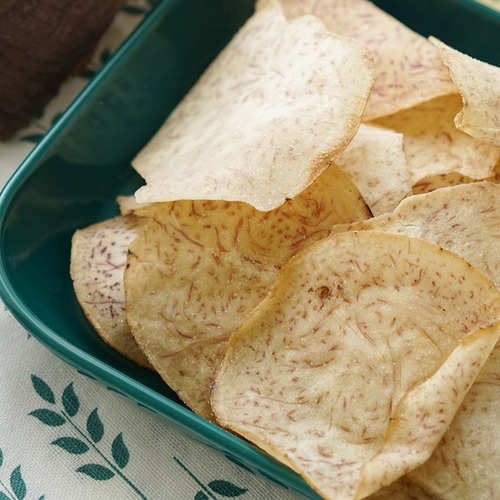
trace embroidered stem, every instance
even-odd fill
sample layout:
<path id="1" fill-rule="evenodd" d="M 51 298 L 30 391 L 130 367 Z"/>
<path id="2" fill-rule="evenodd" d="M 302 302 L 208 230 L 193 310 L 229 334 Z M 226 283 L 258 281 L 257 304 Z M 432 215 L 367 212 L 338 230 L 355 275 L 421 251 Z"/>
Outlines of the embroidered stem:
<path id="1" fill-rule="evenodd" d="M 63 411 L 61 411 L 62 414 L 66 419 L 74 428 L 85 440 L 99 455 L 128 485 L 144 500 L 147 500 L 147 498 L 115 465 L 108 460 L 88 437 L 74 424 L 69 416 Z"/>

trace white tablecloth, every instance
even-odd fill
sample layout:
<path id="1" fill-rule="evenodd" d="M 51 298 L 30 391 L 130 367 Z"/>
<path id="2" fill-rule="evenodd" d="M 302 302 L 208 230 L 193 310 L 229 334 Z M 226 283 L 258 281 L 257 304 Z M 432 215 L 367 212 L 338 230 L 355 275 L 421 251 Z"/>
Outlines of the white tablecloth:
<path id="1" fill-rule="evenodd" d="M 101 499 L 194 500 L 238 498 L 242 500 L 288 500 L 297 497 L 265 480 L 250 468 L 245 468 L 199 444 L 181 436 L 164 425 L 159 417 L 81 373 L 55 356 L 19 325 L 5 307 L 0 306 L 0 500 L 92 500 Z M 152 5 L 146 0 L 135 0 L 128 3 L 101 41 L 84 75 L 70 75 L 58 95 L 30 125 L 19 132 L 14 139 L 0 144 L 0 186 L 4 185 L 16 169 L 59 115 L 85 86 L 93 75 L 143 17 Z"/>

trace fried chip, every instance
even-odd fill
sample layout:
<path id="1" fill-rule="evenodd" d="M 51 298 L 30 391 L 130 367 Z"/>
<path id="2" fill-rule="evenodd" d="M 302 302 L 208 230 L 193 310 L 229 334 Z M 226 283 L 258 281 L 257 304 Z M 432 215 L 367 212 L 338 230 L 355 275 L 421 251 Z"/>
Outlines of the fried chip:
<path id="1" fill-rule="evenodd" d="M 447 174 L 438 174 L 440 175 L 426 177 L 417 182 L 412 189 L 414 195 L 423 194 L 445 187 L 475 182 L 476 180 L 456 172 L 451 172 Z"/>
<path id="2" fill-rule="evenodd" d="M 343 232 L 323 239 L 294 257 L 283 269 L 272 292 L 247 318 L 231 337 L 212 391 L 212 407 L 219 424 L 241 434 L 296 471 L 325 499 L 341 500 L 365 498 L 428 460 L 500 335 L 500 293 L 487 278 L 459 256 L 418 238 L 374 231 Z"/>
<path id="3" fill-rule="evenodd" d="M 500 288 L 500 205 L 500 185 L 483 181 L 442 188 L 425 194 L 412 196 L 402 201 L 392 214 L 384 214 L 363 222 L 347 225 L 337 225 L 331 232 L 370 230 L 398 233 L 421 238 L 438 245 L 463 257 L 482 272 Z"/>
<path id="4" fill-rule="evenodd" d="M 149 214 L 150 219 L 144 230 L 131 246 L 125 278 L 127 316 L 133 335 L 159 374 L 195 412 L 209 420 L 213 420 L 209 399 L 210 386 L 230 335 L 243 319 L 269 292 L 280 269 L 292 255 L 328 234 L 335 222 L 367 219 L 371 215 L 355 186 L 346 174 L 333 163 L 313 184 L 297 197 L 271 212 L 260 212 L 245 203 L 217 201 L 183 201 L 153 205 L 140 213 Z"/>
<path id="5" fill-rule="evenodd" d="M 411 181 L 414 185 L 425 177 L 456 172 L 474 179 L 484 179 L 492 175 L 495 166 L 500 158 L 500 149 L 470 136 L 457 129 L 454 123 L 454 118 L 461 107 L 461 99 L 459 95 L 440 96 L 430 101 L 387 117 L 380 118 L 371 123 L 383 126 L 403 134 L 404 138 L 403 146 L 410 171 Z"/>
<path id="6" fill-rule="evenodd" d="M 123 275 L 126 262 L 129 244 L 139 233 L 146 222 L 145 219 L 133 216 L 119 216 L 76 231 L 72 239 L 70 272 L 77 298 L 88 320 L 104 341 L 119 352 L 142 366 L 151 367 L 146 357 L 139 348 L 132 335 L 128 326 L 125 311 L 125 298 L 123 284 Z"/>
<path id="7" fill-rule="evenodd" d="M 347 172 L 360 191 L 362 196 L 374 215 L 390 212 L 406 197 L 412 193 L 409 170 L 405 155 L 403 151 L 403 135 L 383 128 L 365 124 L 361 124 L 357 134 L 343 153 L 337 158 L 336 162 L 343 170 Z"/>
<path id="8" fill-rule="evenodd" d="M 409 475 L 411 479 L 443 500 L 470 499 L 493 499 L 500 498 L 500 484 L 498 480 L 498 458 L 500 454 L 500 438 L 498 430 L 498 416 L 500 412 L 500 344 L 497 343 L 459 409 L 449 429 L 428 461 Z"/>
<path id="9" fill-rule="evenodd" d="M 277 1 L 267 3 L 252 16 L 210 66 L 152 139 L 133 161 L 133 167 L 146 179 L 146 185 L 136 192 L 137 202 L 142 203 L 184 200 L 221 200 L 245 202 L 262 211 L 272 210 L 298 194 L 319 176 L 348 144 L 358 129 L 373 83 L 373 60 L 366 44 L 330 33 L 314 15 L 287 21 Z"/>
<path id="10" fill-rule="evenodd" d="M 331 31 L 347 37 L 351 37 L 365 42 L 372 52 L 375 62 L 375 81 L 363 120 L 367 121 L 412 107 L 441 95 L 454 94 L 458 92 L 440 58 L 439 51 L 424 37 L 416 33 L 385 12 L 366 0 L 281 0 L 285 13 L 291 18 L 307 14 L 313 14 L 320 18 Z"/>
<path id="11" fill-rule="evenodd" d="M 500 68 L 478 60 L 449 47 L 435 38 L 430 38 L 431 42 L 439 48 L 444 63 L 448 69 L 452 79 L 459 90 L 463 100 L 463 109 L 454 117 L 457 128 L 473 137 L 496 146 L 500 146 Z"/>
<path id="12" fill-rule="evenodd" d="M 393 483 L 383 488 L 367 498 L 367 500 L 439 500 L 438 498 L 427 493 L 427 492 L 404 476 Z"/>
<path id="13" fill-rule="evenodd" d="M 135 196 L 131 195 L 127 196 L 117 196 L 117 202 L 119 206 L 120 212 L 122 216 L 132 215 L 136 214 L 137 211 L 145 206 L 145 204 L 140 204 L 136 202 Z"/>

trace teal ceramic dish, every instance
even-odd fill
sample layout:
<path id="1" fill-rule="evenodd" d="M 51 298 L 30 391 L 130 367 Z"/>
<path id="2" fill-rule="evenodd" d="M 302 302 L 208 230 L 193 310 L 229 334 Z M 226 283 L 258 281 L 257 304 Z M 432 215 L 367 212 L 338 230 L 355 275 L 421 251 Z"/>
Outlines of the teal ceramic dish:
<path id="1" fill-rule="evenodd" d="M 21 324 L 35 337 L 57 355 L 82 371 L 164 417 L 165 424 L 223 454 L 235 462 L 280 484 L 297 495 L 314 499 L 320 498 L 296 474 L 250 444 L 203 420 L 189 411 L 155 374 L 132 363 L 104 344 L 87 321 L 75 298 L 69 274 L 70 239 L 75 230 L 118 214 L 116 195 L 131 194 L 143 182 L 130 166 L 130 161 L 145 144 L 208 64 L 253 11 L 253 0 L 163 0 L 151 13 L 110 60 L 38 145 L 11 179 L 0 196 L 0 233 L 2 242 L 0 260 L 0 297 Z M 377 0 L 377 4 L 422 34 L 433 34 L 454 47 L 500 66 L 500 14 L 468 0 Z"/>

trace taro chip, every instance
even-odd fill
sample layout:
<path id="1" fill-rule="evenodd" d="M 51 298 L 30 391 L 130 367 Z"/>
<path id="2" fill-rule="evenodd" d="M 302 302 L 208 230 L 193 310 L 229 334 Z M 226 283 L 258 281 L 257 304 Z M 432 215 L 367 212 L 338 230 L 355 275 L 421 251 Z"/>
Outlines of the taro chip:
<path id="1" fill-rule="evenodd" d="M 451 172 L 449 173 L 426 177 L 417 182 L 412 189 L 414 195 L 427 193 L 441 188 L 446 187 L 475 182 L 476 180 L 456 172 Z"/>
<path id="2" fill-rule="evenodd" d="M 440 50 L 443 61 L 448 69 L 452 79 L 462 95 L 463 107 L 454 119 L 457 128 L 475 138 L 496 146 L 500 146 L 500 68 L 478 60 L 449 47 L 435 38 L 430 39 Z"/>
<path id="3" fill-rule="evenodd" d="M 333 228 L 333 232 L 372 230 L 404 234 L 432 242 L 463 257 L 482 272 L 500 288 L 500 204 L 500 185 L 484 181 L 442 188 L 425 194 L 415 195 L 406 199 L 390 214 L 383 214 L 367 221 L 344 226 L 340 224 Z"/>
<path id="4" fill-rule="evenodd" d="M 131 195 L 127 196 L 117 196 L 117 202 L 119 206 L 120 212 L 122 216 L 130 215 L 134 215 L 140 210 L 138 209 L 144 208 L 145 204 L 140 204 L 136 202 L 135 196 Z"/>
<path id="5" fill-rule="evenodd" d="M 209 420 L 213 420 L 209 399 L 210 386 L 230 335 L 245 317 L 269 292 L 280 269 L 291 256 L 319 239 L 327 236 L 335 223 L 366 219 L 371 215 L 355 186 L 346 174 L 334 164 L 300 195 L 271 212 L 259 212 L 246 203 L 219 201 L 185 201 L 157 204 L 138 212 L 150 216 L 144 231 L 131 245 L 125 277 L 127 316 L 133 335 L 159 374 L 192 410 Z"/>
<path id="6" fill-rule="evenodd" d="M 366 44 L 330 33 L 314 15 L 287 21 L 278 3 L 268 2 L 252 16 L 210 66 L 152 139 L 133 161 L 133 167 L 146 179 L 146 185 L 136 192 L 137 202 L 142 203 L 187 200 L 220 200 L 245 202 L 262 211 L 270 211 L 297 195 L 317 178 L 347 146 L 357 131 L 373 84 L 373 60 Z"/>
<path id="7" fill-rule="evenodd" d="M 367 500 L 438 500 L 440 499 L 430 494 L 413 482 L 409 480 L 405 475 L 392 484 L 383 488 L 367 498 Z"/>
<path id="8" fill-rule="evenodd" d="M 423 104 L 377 120 L 371 123 L 389 128 L 403 134 L 404 138 L 403 146 L 409 166 L 412 185 L 426 177 L 455 172 L 476 179 L 484 179 L 492 175 L 495 166 L 500 158 L 500 149 L 468 135 L 457 129 L 454 123 L 454 117 L 461 107 L 461 99 L 459 94 L 439 97 Z"/>
<path id="9" fill-rule="evenodd" d="M 374 215 L 390 212 L 406 197 L 412 193 L 409 169 L 403 149 L 403 135 L 393 131 L 371 125 L 361 124 L 357 134 L 343 153 L 337 158 L 336 162 L 351 178 L 358 188 L 365 201 Z"/>
<path id="10" fill-rule="evenodd" d="M 307 14 L 313 14 L 320 18 L 331 31 L 344 36 L 360 40 L 367 44 L 375 60 L 375 81 L 363 120 L 367 121 L 412 107 L 441 95 L 454 94 L 458 92 L 440 58 L 439 51 L 424 37 L 416 33 L 385 12 L 366 0 L 281 0 L 285 12 L 289 18 Z"/>
<path id="11" fill-rule="evenodd" d="M 497 343 L 443 438 L 429 461 L 410 474 L 411 478 L 428 491 L 445 500 L 453 500 L 457 498 L 500 498 L 500 487 L 497 474 L 496 461 L 500 451 L 500 437 L 498 433 L 498 413 L 500 409 L 500 345 Z M 348 230 L 372 230 L 403 233 L 420 237 L 449 249 L 465 258 L 500 288 L 500 190 L 500 186 L 487 182 L 476 182 L 441 189 L 404 200 L 395 212 L 371 219 L 367 224 L 353 224 Z M 338 227 L 334 230 L 347 229 Z"/>
<path id="12" fill-rule="evenodd" d="M 309 247 L 289 261 L 280 274 L 273 290 L 246 319 L 231 337 L 213 388 L 211 402 L 218 423 L 241 435 L 296 471 L 325 499 L 359 499 L 377 491 L 426 461 L 449 426 L 455 413 L 500 335 L 500 293 L 487 278 L 459 256 L 418 238 L 374 231 L 344 232 L 326 238 Z"/>
<path id="13" fill-rule="evenodd" d="M 97 223 L 75 232 L 72 239 L 70 273 L 72 278 L 77 299 L 89 321 L 104 341 L 119 352 L 142 366 L 151 367 L 146 357 L 139 348 L 131 334 L 125 314 L 125 298 L 123 284 L 123 276 L 130 242 L 139 234 L 147 220 L 133 216 L 120 216 Z"/>
<path id="14" fill-rule="evenodd" d="M 498 416 L 500 412 L 500 344 L 497 343 L 463 402 L 449 428 L 433 454 L 427 462 L 410 474 L 411 479 L 433 494 L 444 500 L 494 498 L 500 498 L 500 484 L 498 480 L 498 457 L 500 453 L 500 437 L 498 431 Z"/>

